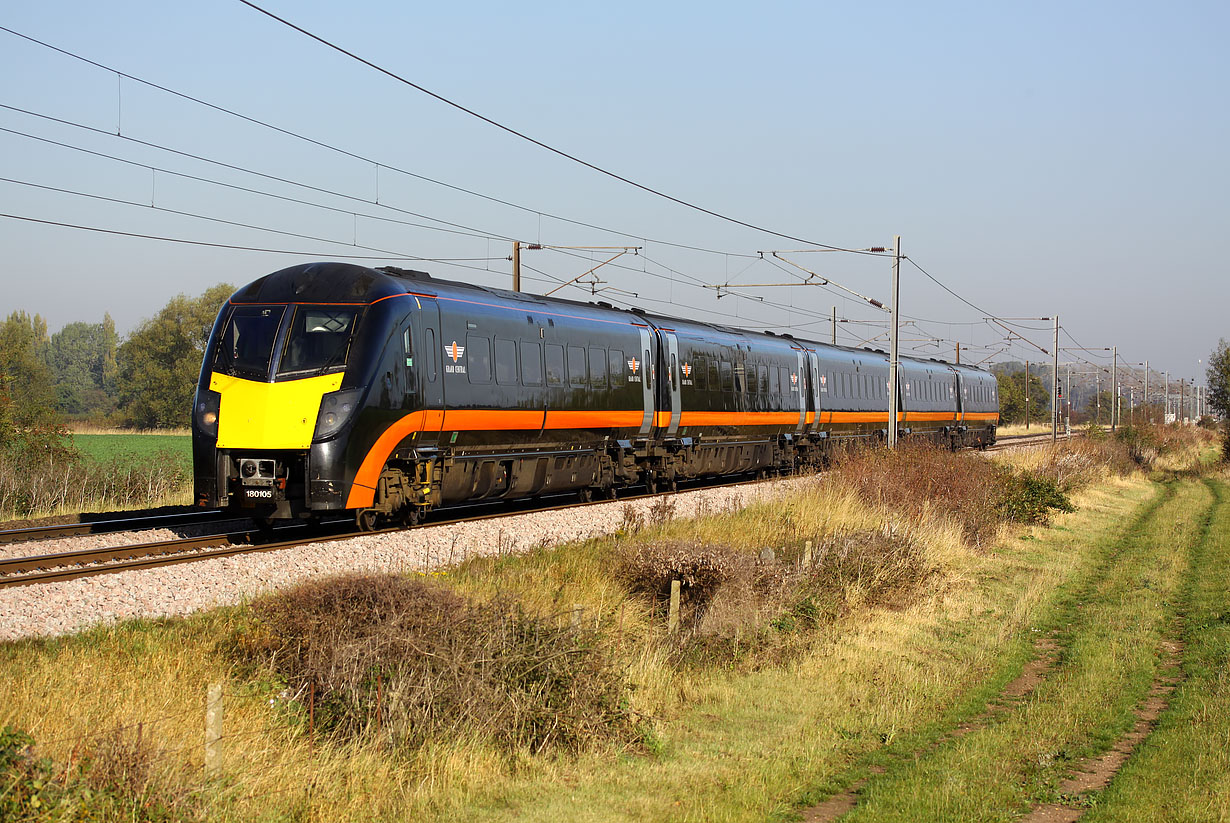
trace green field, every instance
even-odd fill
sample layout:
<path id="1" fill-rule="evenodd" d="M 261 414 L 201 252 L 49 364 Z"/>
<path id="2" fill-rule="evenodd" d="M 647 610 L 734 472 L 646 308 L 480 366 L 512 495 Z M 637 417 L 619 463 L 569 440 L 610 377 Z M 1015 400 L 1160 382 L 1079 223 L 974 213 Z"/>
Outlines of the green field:
<path id="1" fill-rule="evenodd" d="M 176 465 L 190 471 L 192 459 L 190 435 L 170 434 L 73 434 L 72 439 L 73 445 L 85 458 L 101 463 L 117 462 L 127 464 L 137 464 L 154 459 L 160 459 L 170 455 Z"/>

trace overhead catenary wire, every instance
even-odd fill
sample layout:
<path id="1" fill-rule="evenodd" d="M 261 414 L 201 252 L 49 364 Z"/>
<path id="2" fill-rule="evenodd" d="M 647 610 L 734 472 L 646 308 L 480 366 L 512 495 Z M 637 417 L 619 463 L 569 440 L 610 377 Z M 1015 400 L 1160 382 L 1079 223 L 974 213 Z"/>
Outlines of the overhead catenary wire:
<path id="1" fill-rule="evenodd" d="M 579 220 L 528 206 L 444 181 L 357 153 L 203 99 L 128 73 L 69 50 L 0 25 L 0 30 L 12 35 L 118 76 L 252 124 L 365 163 L 470 196 L 527 213 L 586 228 L 632 238 L 650 240 L 656 244 L 711 254 L 754 258 L 753 254 L 732 252 L 658 239 L 646 238 L 641 234 L 627 232 Z M 127 136 L 98 129 L 100 133 L 123 137 Z"/>
<path id="2" fill-rule="evenodd" d="M 468 262 L 482 262 L 500 258 L 475 257 L 453 258 L 415 256 L 400 252 L 357 243 L 288 231 L 165 207 L 150 203 L 139 202 L 19 180 L 0 176 L 0 181 L 80 197 L 159 211 L 170 214 L 208 221 L 230 226 L 271 233 L 291 237 L 386 253 L 399 259 L 441 263 Z"/>
<path id="3" fill-rule="evenodd" d="M 551 214 L 496 198 L 449 184 L 411 172 L 407 170 L 363 156 L 315 139 L 269 123 L 238 113 L 233 110 L 201 99 L 153 82 L 135 76 L 77 54 L 66 49 L 61 48 L 5 27 L 0 26 L 0 30 L 4 31 L 44 47 L 94 66 L 103 70 L 108 71 L 159 90 L 227 114 L 270 129 L 280 133 L 288 135 L 339 153 L 362 161 L 371 163 L 379 168 L 385 168 L 421 178 L 429 182 L 437 183 L 476 196 L 485 198 L 506 205 L 543 216 L 549 217 L 580 225 L 586 225 L 601 230 L 629 236 L 641 236 L 603 227 L 571 220 L 558 215 Z M 244 169 L 228 164 L 194 155 L 143 141 L 125 135 L 119 134 L 122 138 L 139 144 L 146 145 L 175 153 L 205 162 L 210 162 L 245 172 L 259 175 L 292 185 L 302 186 L 311 190 L 323 191 L 337 196 L 341 196 L 367 203 L 372 203 L 373 201 L 324 190 L 304 184 L 271 175 L 267 175 L 248 169 Z M 511 238 L 494 233 L 466 227 L 426 215 L 399 209 L 393 209 L 419 218 L 440 222 L 446 225 L 456 226 L 459 232 L 469 231 L 489 237 L 511 240 Z M 658 244 L 700 251 L 752 258 L 754 263 L 757 256 L 727 252 L 668 241 L 651 238 L 645 239 Z M 117 136 L 105 131 L 84 125 L 49 117 L 36 112 L 32 112 L 14 107 L 6 106 L 11 109 L 35 116 L 41 116 L 59 122 L 65 122 L 70 125 L 89 129 L 110 136 Z M 839 247 L 822 244 L 812 244 L 821 246 L 830 251 L 856 251 L 862 253 L 875 254 L 879 257 L 879 253 L 862 250 L 846 249 Z M 762 301 L 773 305 L 802 313 L 806 313 L 805 311 L 793 306 L 784 307 L 779 304 L 773 304 L 769 301 Z M 392 208 L 384 204 L 374 203 L 383 208 Z M 805 243 L 811 242 L 802 239 L 790 237 Z M 167 173 L 183 174 L 167 170 Z M 372 215 L 372 219 L 383 219 Z M 783 327 L 793 327 L 792 323 Z M 950 293 L 956 294 L 949 289 Z M 815 313 L 810 315 L 814 317 Z"/>
<path id="4" fill-rule="evenodd" d="M 755 259 L 754 255 L 731 252 L 652 238 L 644 238 L 643 233 L 630 233 L 564 217 L 452 184 L 364 156 L 276 125 L 255 118 L 136 76 L 75 53 L 0 25 L 0 30 L 75 59 L 130 80 L 257 125 L 363 162 L 370 163 L 379 169 L 386 169 L 466 194 L 530 213 L 538 215 L 540 219 L 544 216 L 563 222 L 630 237 L 641 238 L 657 244 L 707 253 L 747 258 Z M 488 118 L 457 103 L 420 86 L 372 62 L 269 12 L 248 0 L 239 0 L 244 4 L 313 39 L 395 79 L 462 111 L 565 158 L 655 195 L 722 220 L 741 225 L 747 228 L 813 246 L 830 251 L 884 256 L 880 253 L 816 242 L 741 220 L 703 207 L 699 205 L 670 195 L 591 163 Z M 172 152 L 190 158 L 257 175 L 286 184 L 298 186 L 336 196 L 345 197 L 366 203 L 373 203 L 373 201 L 333 192 L 308 185 L 220 162 L 139 140 L 123 134 L 117 135 L 101 130 L 10 106 L 3 106 L 8 109 L 88 129 L 113 137 L 117 136 L 135 143 Z M 512 238 L 491 233 L 421 214 L 391 207 L 386 204 L 375 202 L 381 208 L 387 208 L 424 219 L 455 227 L 454 231 L 459 234 L 471 233 L 475 236 L 491 239 L 508 240 Z M 911 258 L 906 257 L 912 265 L 952 296 L 969 306 L 985 314 L 990 314 L 945 285 Z M 789 306 L 761 299 L 759 303 L 816 318 L 816 322 L 822 322 L 819 314 L 793 305 Z M 445 262 L 442 258 L 397 255 L 397 259 L 438 260 Z M 362 215 L 368 219 L 405 223 L 374 215 Z M 162 171 L 194 180 L 194 176 L 171 170 Z M 321 208 L 343 211 L 332 207 L 302 201 L 298 201 Z M 277 197 L 292 201 L 297 199 L 263 192 L 264 196 Z M 1040 331 L 1032 327 L 1009 323 L 1007 324 L 1031 331 Z M 924 322 L 942 324 L 952 324 L 923 318 L 915 318 Z M 792 328 L 798 325 L 813 325 L 814 323 L 801 324 L 788 324 L 774 328 Z M 325 240 L 318 238 L 326 242 L 348 245 L 343 241 Z M 1044 351 L 1042 347 L 1021 336 L 1028 343 Z M 417 226 L 425 229 L 448 230 L 430 226 Z M 370 259 L 362 256 L 347 255 L 351 259 Z M 212 244 L 234 248 L 245 248 L 237 245 Z M 226 186 L 232 185 L 216 181 L 206 181 Z M 174 238 L 154 238 L 150 239 L 176 240 Z M 95 230 L 91 227 L 77 227 L 86 230 Z M 200 245 L 200 241 L 184 241 Z M 499 258 L 468 258 L 473 260 Z M 679 273 L 675 270 L 664 267 L 673 273 Z M 679 305 L 673 301 L 666 301 L 672 305 Z M 268 230 L 261 227 L 253 227 L 262 230 Z M 740 321 L 745 318 L 736 316 Z M 233 187 L 241 190 L 245 187 Z"/>
<path id="5" fill-rule="evenodd" d="M 390 78 L 494 127 L 575 163 L 650 194 L 715 218 L 756 231 L 812 246 L 838 251 L 860 254 L 868 253 L 863 250 L 822 243 L 760 226 L 722 213 L 674 196 L 590 162 L 482 114 L 410 80 L 372 61 L 263 8 L 250 0 L 238 0 L 243 4 L 289 28 L 317 42 L 381 73 Z"/>
<path id="6" fill-rule="evenodd" d="M 418 224 L 410 224 L 424 229 L 450 232 L 478 238 L 511 241 L 511 237 L 396 207 L 369 199 L 339 192 L 192 153 L 125 135 L 117 135 L 99 128 L 29 110 L 0 103 L 1 108 L 109 137 L 120 139 L 182 157 L 315 192 L 366 204 L 455 227 L 450 229 Z M 362 214 L 300 199 L 235 185 L 124 158 L 0 126 L 0 130 L 65 148 L 151 170 L 260 195 L 377 220 L 406 223 L 377 215 Z M 674 275 L 699 286 L 704 283 L 701 279 L 655 260 L 648 260 Z M 797 307 L 788 307 L 760 297 L 759 302 L 814 317 L 820 317 L 816 313 Z M 617 264 L 611 264 L 618 268 L 659 276 L 653 273 Z M 757 255 L 748 255 L 753 265 L 761 260 Z M 746 320 L 736 315 L 723 315 L 738 320 Z M 349 259 L 367 259 L 352 254 Z M 712 314 L 724 314 L 709 309 Z M 572 253 L 579 258 L 584 256 Z"/>
<path id="7" fill-rule="evenodd" d="M 184 238 L 154 235 L 55 221 L 8 213 L 0 213 L 1 218 L 104 234 L 198 246 L 256 252 L 282 254 L 303 257 L 319 255 L 321 252 L 307 252 L 300 250 L 274 249 L 269 248 L 193 240 Z M 447 263 L 447 260 L 388 254 L 377 256 L 369 255 L 335 254 L 330 252 L 330 256 L 342 259 L 371 260 L 409 260 Z M 450 264 L 478 271 L 486 271 L 485 269 L 460 263 Z"/>
<path id="8" fill-rule="evenodd" d="M 487 240 L 493 239 L 504 240 L 511 239 L 498 235 L 481 233 L 478 229 L 470 230 L 417 223 L 380 215 L 359 212 L 226 182 L 129 159 L 6 127 L 0 125 L 0 131 L 63 148 L 129 165 L 162 174 L 260 196 L 366 219 Z M 350 197 L 346 194 L 317 188 L 316 191 L 339 197 Z M 161 150 L 171 152 L 175 150 L 162 146 L 154 146 Z M 423 216 L 424 219 L 442 222 L 434 218 Z M 383 208 L 392 208 L 384 204 L 376 204 Z M 258 174 L 258 172 L 243 170 L 247 173 Z M 417 212 L 403 212 L 417 216 Z"/>
<path id="9" fill-rule="evenodd" d="M 1 103 L 0 109 L 5 109 L 122 140 L 182 157 L 292 186 L 378 207 L 439 223 L 472 233 L 477 237 L 512 241 L 512 237 L 482 231 L 478 229 L 372 200 L 331 190 L 207 157 L 176 149 L 156 143 L 142 140 L 125 135 L 116 135 L 99 128 Z M 32 137 L 38 139 L 93 154 L 110 157 L 99 152 L 53 141 L 46 138 Z M 11 129 L 3 129 L 13 133 L 29 136 Z M 125 162 L 131 162 L 150 168 L 145 164 L 113 158 Z"/>

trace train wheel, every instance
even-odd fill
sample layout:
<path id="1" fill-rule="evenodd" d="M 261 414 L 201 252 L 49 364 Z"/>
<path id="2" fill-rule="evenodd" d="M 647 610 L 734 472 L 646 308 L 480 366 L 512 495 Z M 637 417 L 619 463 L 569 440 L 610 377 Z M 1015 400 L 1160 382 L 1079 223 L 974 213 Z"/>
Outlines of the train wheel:
<path id="1" fill-rule="evenodd" d="M 378 512 L 373 509 L 361 509 L 356 512 L 356 524 L 359 530 L 368 532 L 376 530 L 378 517 Z"/>
<path id="2" fill-rule="evenodd" d="M 400 511 L 400 523 L 405 528 L 412 528 L 418 525 L 421 519 L 421 511 L 418 506 L 411 505 L 407 505 Z"/>
<path id="3" fill-rule="evenodd" d="M 604 488 L 602 491 L 602 496 L 607 500 L 616 500 L 618 495 L 616 487 L 612 485 Z"/>
<path id="4" fill-rule="evenodd" d="M 584 503 L 589 503 L 592 499 L 592 490 L 588 487 L 584 487 L 578 490 L 577 495 L 579 502 Z"/>

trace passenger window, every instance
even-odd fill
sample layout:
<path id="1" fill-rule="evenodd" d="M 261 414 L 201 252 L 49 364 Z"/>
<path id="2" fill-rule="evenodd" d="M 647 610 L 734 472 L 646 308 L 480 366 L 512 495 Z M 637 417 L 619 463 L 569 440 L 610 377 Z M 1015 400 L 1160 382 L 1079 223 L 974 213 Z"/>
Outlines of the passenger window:
<path id="1" fill-rule="evenodd" d="M 768 386 L 767 390 L 770 395 L 777 395 L 780 390 L 780 385 L 778 368 L 770 366 L 767 370 Z"/>
<path id="2" fill-rule="evenodd" d="M 644 358 L 640 367 L 643 375 L 643 379 L 646 386 L 652 386 L 653 373 L 654 371 L 651 358 L 647 349 L 642 352 Z"/>
<path id="3" fill-rule="evenodd" d="M 733 371 L 731 363 L 724 360 L 720 362 L 721 390 L 725 392 L 730 392 L 734 390 Z"/>
<path id="4" fill-rule="evenodd" d="M 525 341 L 520 343 L 521 372 L 523 384 L 527 386 L 542 386 L 542 361 L 541 348 L 538 342 Z"/>
<path id="5" fill-rule="evenodd" d="M 722 388 L 719 379 L 719 366 L 718 361 L 708 361 L 708 386 L 711 391 L 718 391 Z"/>
<path id="6" fill-rule="evenodd" d="M 563 346 L 555 344 L 546 344 L 545 351 L 547 385 L 552 386 L 564 385 L 564 351 Z"/>
<path id="7" fill-rule="evenodd" d="M 770 392 L 769 379 L 769 367 L 762 364 L 757 367 L 758 391 L 762 394 L 766 394 Z"/>
<path id="8" fill-rule="evenodd" d="M 484 336 L 474 335 L 467 335 L 467 345 L 464 357 L 470 383 L 490 383 L 492 374 L 491 361 L 490 340 Z"/>
<path id="9" fill-rule="evenodd" d="M 620 388 L 625 384 L 624 375 L 625 361 L 623 350 L 611 349 L 608 351 L 609 377 L 613 388 Z"/>
<path id="10" fill-rule="evenodd" d="M 602 390 L 607 390 L 607 361 L 605 353 L 602 349 L 592 348 L 589 351 L 589 357 L 591 384 L 595 389 Z"/>
<path id="11" fill-rule="evenodd" d="M 698 390 L 703 390 L 707 389 L 708 383 L 707 379 L 708 375 L 707 368 L 707 364 L 704 357 L 696 356 L 692 368 L 692 378 L 694 382 L 694 387 Z"/>
<path id="12" fill-rule="evenodd" d="M 496 383 L 503 385 L 511 385 L 518 383 L 517 356 L 516 345 L 514 341 L 495 338 L 495 359 Z"/>
<path id="13" fill-rule="evenodd" d="M 569 346 L 567 350 L 568 360 L 568 371 L 570 384 L 577 387 L 586 386 L 587 380 L 586 356 L 584 347 Z"/>
<path id="14" fill-rule="evenodd" d="M 671 356 L 670 367 L 670 384 L 672 391 L 677 391 L 679 386 L 677 375 L 678 364 L 676 355 L 672 352 Z"/>

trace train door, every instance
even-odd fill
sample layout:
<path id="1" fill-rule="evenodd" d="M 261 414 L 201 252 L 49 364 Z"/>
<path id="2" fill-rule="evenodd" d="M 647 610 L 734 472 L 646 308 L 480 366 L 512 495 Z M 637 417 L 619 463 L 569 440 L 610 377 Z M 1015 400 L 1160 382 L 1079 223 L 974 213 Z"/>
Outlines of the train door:
<path id="1" fill-rule="evenodd" d="M 644 414 L 639 432 L 639 437 L 649 437 L 654 423 L 654 416 L 655 408 L 653 380 L 654 373 L 653 362 L 653 354 L 654 346 L 650 328 L 639 326 L 641 345 L 641 353 L 632 353 L 628 363 L 628 367 L 633 376 L 640 374 Z"/>
<path id="2" fill-rule="evenodd" d="M 969 398 L 968 396 L 969 390 L 966 378 L 960 372 L 956 372 L 957 396 L 957 425 L 964 425 L 966 409 Z"/>
<path id="3" fill-rule="evenodd" d="M 423 446 L 433 446 L 437 444 L 443 421 L 443 411 L 445 407 L 444 384 L 442 372 L 443 352 L 440 331 L 440 316 L 438 302 L 424 298 L 417 298 L 419 305 L 413 315 L 412 325 L 415 331 L 412 337 L 419 343 L 419 356 L 415 358 L 409 354 L 407 358 L 407 367 L 416 373 L 420 396 L 419 408 L 425 412 L 419 442 Z"/>
<path id="4" fill-rule="evenodd" d="M 796 398 L 798 404 L 799 416 L 797 431 L 800 435 L 805 430 L 807 412 L 816 410 L 810 408 L 811 404 L 804 395 L 805 380 L 803 376 L 805 372 L 805 359 L 803 350 L 796 349 L 796 363 L 790 371 L 790 384 L 783 387 L 783 391 Z"/>
<path id="5" fill-rule="evenodd" d="M 677 336 L 674 332 L 665 331 L 660 333 L 665 343 L 665 350 L 663 360 L 663 367 L 666 373 L 663 377 L 663 395 L 668 398 L 670 414 L 666 435 L 671 438 L 677 435 L 681 414 L 681 389 L 679 367 L 679 356 Z"/>
<path id="6" fill-rule="evenodd" d="M 820 431 L 820 416 L 822 407 L 820 393 L 820 361 L 817 351 L 807 351 L 808 368 L 807 389 L 809 399 L 808 403 L 809 409 L 814 413 L 811 425 L 806 428 L 810 432 Z"/>

